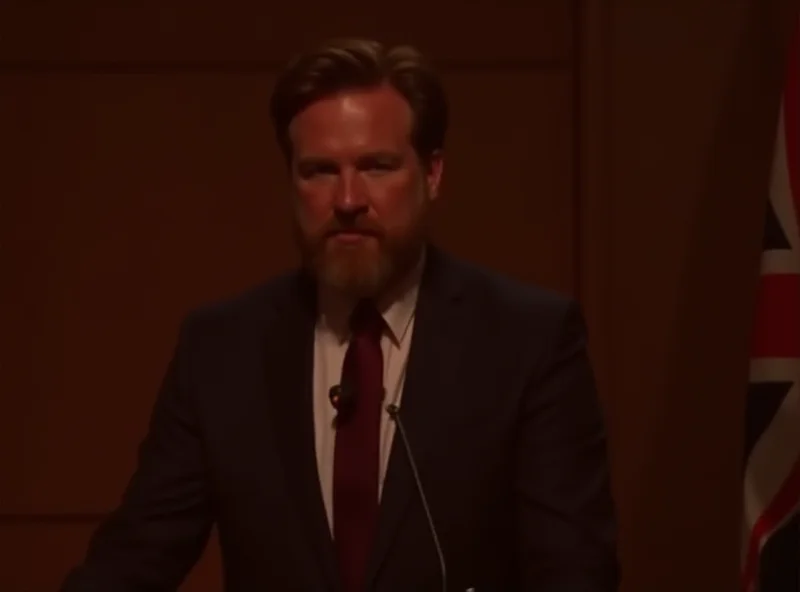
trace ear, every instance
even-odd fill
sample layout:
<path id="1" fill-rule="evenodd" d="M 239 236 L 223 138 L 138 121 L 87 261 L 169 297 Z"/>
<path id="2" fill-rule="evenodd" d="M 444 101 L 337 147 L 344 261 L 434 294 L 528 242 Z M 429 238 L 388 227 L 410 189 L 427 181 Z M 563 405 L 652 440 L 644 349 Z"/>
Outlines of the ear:
<path id="1" fill-rule="evenodd" d="M 432 153 L 428 160 L 426 171 L 426 182 L 428 186 L 428 193 L 431 200 L 436 200 L 439 195 L 439 191 L 444 163 L 444 156 L 442 150 L 437 150 Z"/>

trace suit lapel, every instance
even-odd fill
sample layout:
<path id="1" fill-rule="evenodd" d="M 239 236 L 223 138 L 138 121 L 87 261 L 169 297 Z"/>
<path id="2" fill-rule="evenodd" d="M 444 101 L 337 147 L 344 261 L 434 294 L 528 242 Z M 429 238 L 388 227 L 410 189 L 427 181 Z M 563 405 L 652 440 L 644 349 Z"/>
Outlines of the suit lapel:
<path id="1" fill-rule="evenodd" d="M 307 539 L 313 548 L 314 553 L 331 589 L 338 589 L 334 549 L 321 494 L 317 469 L 314 432 L 313 407 L 313 342 L 316 304 L 312 284 L 299 275 L 280 302 L 276 317 L 268 328 L 265 336 L 266 396 L 270 404 L 278 451 L 282 462 L 289 494 L 294 502 Z"/>
<path id="2" fill-rule="evenodd" d="M 441 253 L 430 247 L 420 288 L 415 315 L 414 332 L 410 349 L 401 407 L 399 413 L 424 485 L 426 454 L 430 447 L 440 444 L 441 427 L 459 398 L 458 386 L 455 380 L 458 364 L 468 325 L 462 300 L 461 278 Z M 393 441 L 382 497 L 375 543 L 368 567 L 367 581 L 369 590 L 387 553 L 411 497 L 418 494 L 406 452 L 398 430 Z M 430 508 L 435 521 L 436 508 Z"/>

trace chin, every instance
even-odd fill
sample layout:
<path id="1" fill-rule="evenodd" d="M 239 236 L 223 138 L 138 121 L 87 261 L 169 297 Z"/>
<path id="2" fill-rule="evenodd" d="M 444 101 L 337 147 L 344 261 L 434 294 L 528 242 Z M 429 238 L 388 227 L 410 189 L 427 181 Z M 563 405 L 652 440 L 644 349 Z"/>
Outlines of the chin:
<path id="1" fill-rule="evenodd" d="M 386 263 L 380 257 L 353 257 L 343 256 L 329 259 L 319 268 L 318 278 L 325 284 L 338 291 L 353 297 L 364 298 L 377 296 L 386 281 Z"/>

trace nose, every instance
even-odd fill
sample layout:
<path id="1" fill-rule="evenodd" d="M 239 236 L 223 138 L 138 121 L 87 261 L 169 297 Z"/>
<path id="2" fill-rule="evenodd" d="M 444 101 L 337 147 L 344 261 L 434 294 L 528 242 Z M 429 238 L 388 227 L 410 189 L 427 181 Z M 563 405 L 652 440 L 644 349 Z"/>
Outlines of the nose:
<path id="1" fill-rule="evenodd" d="M 334 206 L 338 213 L 353 216 L 368 210 L 369 203 L 366 191 L 356 171 L 345 169 L 340 173 L 334 197 Z"/>

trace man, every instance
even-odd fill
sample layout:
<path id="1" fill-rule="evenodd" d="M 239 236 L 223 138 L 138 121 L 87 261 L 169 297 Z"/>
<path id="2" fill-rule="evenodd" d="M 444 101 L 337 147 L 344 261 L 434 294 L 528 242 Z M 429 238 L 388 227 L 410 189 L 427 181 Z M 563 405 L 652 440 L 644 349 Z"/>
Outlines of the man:
<path id="1" fill-rule="evenodd" d="M 237 299 L 194 313 L 184 323 L 132 478 L 121 505 L 95 533 L 84 563 L 70 574 L 63 588 L 66 592 L 175 590 L 202 552 L 213 523 L 218 526 L 226 591 L 389 591 L 478 590 L 558 592 L 607 592 L 617 589 L 616 537 L 603 423 L 586 352 L 583 317 L 572 301 L 452 259 L 427 241 L 428 210 L 439 195 L 448 105 L 440 83 L 418 52 L 362 40 L 337 40 L 294 60 L 278 80 L 271 102 L 271 115 L 293 184 L 294 223 L 304 269 L 275 279 Z"/>

